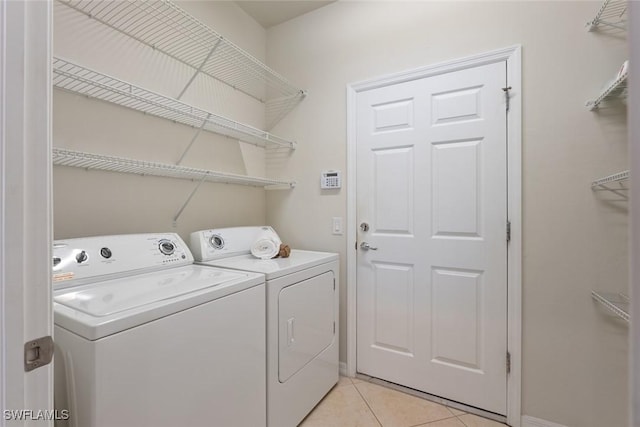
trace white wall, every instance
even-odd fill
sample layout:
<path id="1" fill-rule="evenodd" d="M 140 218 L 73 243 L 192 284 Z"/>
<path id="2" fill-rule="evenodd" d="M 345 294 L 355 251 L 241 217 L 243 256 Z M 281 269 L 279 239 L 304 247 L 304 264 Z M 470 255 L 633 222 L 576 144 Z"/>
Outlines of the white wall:
<path id="1" fill-rule="evenodd" d="M 163 231 L 178 231 L 184 239 L 192 231 L 205 228 L 241 225 L 258 225 L 265 223 L 265 191 L 251 187 L 208 183 L 203 185 L 179 218 L 176 228 L 172 219 L 197 183 L 190 181 L 85 170 L 67 167 L 54 167 L 54 230 L 56 239 L 90 235 Z M 54 89 L 53 132 L 54 147 L 174 164 L 192 139 L 195 129 L 105 103 Z M 82 65 L 175 98 L 192 75 L 193 70 L 96 22 L 58 2 L 54 2 L 54 54 Z M 265 176 L 264 150 L 203 131 L 182 164 L 188 166 L 256 176 Z M 265 59 L 266 31 L 233 2 L 179 2 L 181 7 L 259 59 Z M 265 112 L 262 104 L 201 74 L 183 96 L 183 101 L 210 111 L 256 127 L 265 127 Z"/>
<path id="2" fill-rule="evenodd" d="M 299 140 L 299 148 L 289 159 L 272 164 L 273 173 L 298 179 L 298 186 L 292 193 L 267 193 L 267 221 L 294 247 L 333 251 L 341 253 L 341 359 L 346 361 L 346 250 L 351 250 L 344 237 L 330 235 L 331 216 L 346 216 L 346 191 L 321 192 L 317 183 L 321 169 L 346 169 L 346 84 L 374 77 L 521 43 L 523 47 L 523 353 L 523 413 L 571 427 L 616 427 L 626 425 L 628 328 L 605 315 L 590 299 L 590 290 L 627 291 L 627 202 L 605 200 L 608 196 L 591 192 L 591 180 L 627 168 L 625 107 L 609 108 L 598 113 L 589 112 L 584 105 L 615 73 L 627 55 L 625 38 L 587 32 L 583 25 L 594 16 L 601 2 L 339 2 L 267 30 L 267 63 L 309 92 L 309 96 L 273 130 Z"/>

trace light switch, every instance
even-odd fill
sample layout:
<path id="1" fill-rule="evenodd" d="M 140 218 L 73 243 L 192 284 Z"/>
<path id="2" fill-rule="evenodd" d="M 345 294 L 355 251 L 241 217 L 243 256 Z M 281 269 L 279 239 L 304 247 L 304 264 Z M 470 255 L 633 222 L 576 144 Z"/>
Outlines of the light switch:
<path id="1" fill-rule="evenodd" d="M 342 235 L 343 233 L 343 226 L 342 217 L 333 217 L 332 220 L 332 234 L 337 235 Z"/>

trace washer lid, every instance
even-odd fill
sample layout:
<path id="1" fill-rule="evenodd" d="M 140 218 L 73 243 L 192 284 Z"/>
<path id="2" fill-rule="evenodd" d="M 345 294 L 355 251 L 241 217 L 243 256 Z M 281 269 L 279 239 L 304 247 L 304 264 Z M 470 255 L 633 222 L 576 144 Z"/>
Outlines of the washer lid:
<path id="1" fill-rule="evenodd" d="M 293 249 L 288 258 L 277 258 L 265 260 L 258 259 L 251 255 L 242 255 L 210 261 L 202 264 L 238 270 L 255 272 L 265 274 L 267 279 L 273 279 L 319 265 L 333 261 L 338 259 L 338 254 L 332 253 L 298 250 Z"/>
<path id="2" fill-rule="evenodd" d="M 174 313 L 259 284 L 264 281 L 263 275 L 191 265 L 157 272 L 143 274 L 62 289 L 54 293 L 55 323 L 88 339 L 94 340 Z"/>

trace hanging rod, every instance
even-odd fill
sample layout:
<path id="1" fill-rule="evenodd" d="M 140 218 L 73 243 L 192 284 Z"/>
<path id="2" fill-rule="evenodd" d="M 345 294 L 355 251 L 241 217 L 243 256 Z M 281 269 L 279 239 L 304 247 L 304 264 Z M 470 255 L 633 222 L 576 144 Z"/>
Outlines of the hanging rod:
<path id="1" fill-rule="evenodd" d="M 624 171 L 620 172 L 598 179 L 592 182 L 591 186 L 592 188 L 603 187 L 607 184 L 609 184 L 614 182 L 618 182 L 629 179 L 630 173 L 628 169 Z"/>
<path id="2" fill-rule="evenodd" d="M 142 0 L 110 1 L 78 0 L 57 0 L 61 3 L 174 59 L 231 87 L 263 102 L 274 96 L 301 98 L 305 95 L 304 91 L 296 87 L 284 77 L 247 52 L 228 40 L 169 0 Z"/>
<path id="3" fill-rule="evenodd" d="M 598 108 L 601 103 L 606 100 L 611 99 L 615 97 L 626 97 L 627 82 L 629 73 L 625 72 L 608 86 L 596 99 L 587 102 L 586 105 L 592 111 Z"/>
<path id="4" fill-rule="evenodd" d="M 626 30 L 626 24 L 627 0 L 605 0 L 594 19 L 586 24 L 588 31 L 595 31 L 600 25 L 622 30 Z"/>
<path id="5" fill-rule="evenodd" d="M 53 61 L 53 83 L 56 88 L 105 101 L 176 122 L 243 141 L 257 146 L 266 147 L 275 146 L 295 149 L 295 143 L 270 133 L 197 108 L 176 100 L 139 87 L 132 84 L 56 57 Z"/>
<path id="6" fill-rule="evenodd" d="M 278 180 L 256 177 L 182 166 L 137 160 L 132 159 L 57 148 L 53 148 L 53 165 L 74 167 L 125 173 L 193 180 L 200 180 L 211 182 L 252 186 L 276 189 L 289 188 L 294 188 L 296 183 L 292 181 Z"/>
<path id="7" fill-rule="evenodd" d="M 601 304 L 611 312 L 628 323 L 629 321 L 629 298 L 627 295 L 620 293 L 615 294 L 602 292 L 592 291 L 591 294 L 593 299 Z"/>

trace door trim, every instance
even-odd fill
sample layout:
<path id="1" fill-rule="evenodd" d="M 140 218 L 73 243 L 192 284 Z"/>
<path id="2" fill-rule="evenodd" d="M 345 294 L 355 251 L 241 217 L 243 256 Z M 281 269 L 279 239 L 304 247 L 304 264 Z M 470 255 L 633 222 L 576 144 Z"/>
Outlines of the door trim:
<path id="1" fill-rule="evenodd" d="M 2 414 L 0 425 L 24 426 L 33 425 L 28 414 L 22 413 L 23 420 L 8 420 L 4 410 L 32 410 L 35 418 L 37 411 L 53 410 L 53 368 L 51 364 L 25 373 L 23 352 L 25 342 L 53 334 L 53 314 L 51 286 L 52 205 L 51 200 L 51 115 L 52 89 L 51 74 L 52 28 L 52 1 L 9 1 L 0 3 L 0 410 Z M 53 426 L 53 421 L 46 418 L 37 425 Z"/>
<path id="2" fill-rule="evenodd" d="M 358 93 L 391 85 L 502 61 L 507 62 L 507 77 L 510 87 L 510 109 L 507 117 L 508 157 L 507 198 L 508 218 L 511 223 L 511 238 L 507 252 L 508 283 L 507 288 L 508 297 L 507 306 L 507 348 L 511 355 L 511 370 L 507 378 L 507 422 L 514 427 L 521 427 L 521 376 L 522 270 L 522 236 L 521 205 L 522 177 L 521 173 L 522 155 L 522 136 L 521 123 L 522 105 L 521 64 L 521 44 L 510 47 L 424 67 L 392 74 L 373 79 L 347 85 L 347 223 L 346 227 L 347 243 L 347 350 L 346 373 L 350 376 L 355 376 L 357 370 L 356 361 L 356 259 L 357 251 L 353 250 L 357 242 L 356 193 L 356 99 Z"/>

